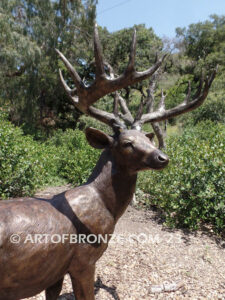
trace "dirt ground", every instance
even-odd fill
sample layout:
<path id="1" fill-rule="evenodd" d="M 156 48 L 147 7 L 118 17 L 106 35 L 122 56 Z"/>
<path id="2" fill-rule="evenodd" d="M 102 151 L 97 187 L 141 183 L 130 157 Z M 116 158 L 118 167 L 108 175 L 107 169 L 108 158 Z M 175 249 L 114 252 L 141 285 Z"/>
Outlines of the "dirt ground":
<path id="1" fill-rule="evenodd" d="M 165 227 L 157 216 L 156 212 L 139 210 L 130 207 L 118 222 L 113 240 L 111 241 L 107 250 L 97 264 L 95 288 L 96 292 L 96 300 L 111 300 L 170 299 L 221 299 L 225 300 L 225 242 L 217 238 L 212 234 L 199 231 L 194 233 L 190 233 L 179 230 L 170 230 Z M 59 300 L 74 300 L 70 279 L 66 276 L 64 282 L 63 289 Z M 164 286 L 175 284 L 181 288 L 173 292 L 169 292 L 161 291 L 157 293 L 152 293 L 155 285 L 159 286 L 164 284 Z M 37 195 L 48 196 L 63 191 L 65 187 L 47 189 Z M 44 292 L 34 297 L 26 299 L 45 300 Z"/>

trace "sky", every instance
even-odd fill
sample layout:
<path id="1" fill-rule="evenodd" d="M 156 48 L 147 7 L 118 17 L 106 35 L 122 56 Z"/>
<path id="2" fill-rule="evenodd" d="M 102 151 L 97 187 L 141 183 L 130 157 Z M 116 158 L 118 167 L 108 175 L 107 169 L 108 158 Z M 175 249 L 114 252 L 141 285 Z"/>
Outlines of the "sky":
<path id="1" fill-rule="evenodd" d="M 97 22 L 100 26 L 105 27 L 111 32 L 113 32 L 127 27 L 131 27 L 136 24 L 145 24 L 147 28 L 152 27 L 155 33 L 160 37 L 166 36 L 171 38 L 176 36 L 175 29 L 178 27 L 188 27 L 189 24 L 207 20 L 211 14 L 225 15 L 225 0 L 98 0 L 97 13 Z"/>

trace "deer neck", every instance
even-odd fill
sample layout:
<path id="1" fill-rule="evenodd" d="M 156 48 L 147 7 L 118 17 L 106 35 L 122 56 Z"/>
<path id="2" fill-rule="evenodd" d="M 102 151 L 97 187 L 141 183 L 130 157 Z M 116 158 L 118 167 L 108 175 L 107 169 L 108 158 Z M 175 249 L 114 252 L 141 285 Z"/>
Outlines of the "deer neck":
<path id="1" fill-rule="evenodd" d="M 124 212 L 132 199 L 135 191 L 137 176 L 137 174 L 130 174 L 119 165 L 114 159 L 110 150 L 105 150 L 101 155 L 91 175 L 88 180 L 87 184 L 92 185 L 97 191 L 100 195 L 101 199 L 116 221 L 117 221 Z"/>

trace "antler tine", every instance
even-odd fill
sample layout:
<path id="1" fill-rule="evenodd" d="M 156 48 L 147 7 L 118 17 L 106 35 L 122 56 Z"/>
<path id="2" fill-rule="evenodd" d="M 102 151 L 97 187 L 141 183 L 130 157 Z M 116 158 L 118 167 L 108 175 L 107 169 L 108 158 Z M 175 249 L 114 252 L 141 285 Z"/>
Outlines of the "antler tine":
<path id="1" fill-rule="evenodd" d="M 135 121 L 133 122 L 138 122 L 136 121 L 140 120 L 141 117 L 143 113 L 145 103 L 143 95 L 142 94 L 140 104 L 137 111 L 135 118 Z"/>
<path id="2" fill-rule="evenodd" d="M 116 118 L 121 117 L 124 122 L 128 125 L 132 125 L 132 124 L 134 121 L 133 117 L 128 107 L 125 99 L 120 95 L 118 91 L 117 90 L 114 94 L 113 113 L 116 117 Z M 108 62 L 104 61 L 104 65 L 108 68 L 110 75 L 110 79 L 115 79 L 115 73 L 113 68 Z M 119 113 L 119 106 L 120 106 L 122 113 Z"/>
<path id="3" fill-rule="evenodd" d="M 218 72 L 218 64 L 215 69 L 210 76 L 208 80 L 207 78 L 206 77 L 205 82 L 204 79 L 203 74 L 202 74 L 200 79 L 198 88 L 196 94 L 195 93 L 194 98 L 196 98 L 200 96 L 201 94 L 202 88 L 203 86 L 204 81 L 206 85 L 207 84 L 209 84 L 209 88 L 210 87 L 215 77 L 217 72 Z M 206 82 L 208 81 L 208 83 L 207 83 Z"/>
<path id="4" fill-rule="evenodd" d="M 104 61 L 104 65 L 108 68 L 109 74 L 109 78 L 111 79 L 115 79 L 115 74 L 113 69 L 111 65 L 106 61 Z"/>
<path id="5" fill-rule="evenodd" d="M 118 93 L 114 93 L 113 109 L 113 114 L 116 116 L 120 115 L 119 114 L 119 104 Z"/>
<path id="6" fill-rule="evenodd" d="M 58 54 L 68 70 L 78 90 L 83 84 L 82 81 L 79 75 L 70 63 L 62 53 L 57 49 L 55 49 Z"/>
<path id="7" fill-rule="evenodd" d="M 194 98 L 196 98 L 200 96 L 201 94 L 202 89 L 204 81 L 203 75 L 202 75 L 199 81 L 199 85 L 197 90 L 194 96 Z"/>
<path id="8" fill-rule="evenodd" d="M 158 72 L 159 68 L 153 75 L 149 83 L 149 86 L 147 90 L 147 98 L 142 92 L 142 94 L 146 99 L 144 103 L 142 97 L 141 102 L 138 109 L 137 114 L 136 114 L 134 123 L 132 124 L 132 128 L 136 128 L 140 129 L 142 125 L 141 125 L 140 121 L 142 117 L 145 105 L 147 113 L 153 112 L 155 99 L 154 94 L 156 85 L 156 81 L 159 75 Z"/>
<path id="9" fill-rule="evenodd" d="M 155 74 L 153 75 L 151 80 L 149 84 L 149 86 L 147 90 L 147 94 L 146 109 L 147 113 L 149 113 L 153 110 L 154 104 L 154 92 L 156 84 L 157 73 L 153 73 Z"/>
<path id="10" fill-rule="evenodd" d="M 200 104 L 197 106 L 201 105 L 207 96 L 210 88 L 212 84 L 213 80 L 214 80 L 218 70 L 218 65 L 217 65 L 213 72 L 211 74 L 209 78 L 207 76 L 204 82 L 204 86 L 202 91 L 198 97 L 195 98 L 197 99 L 192 101 L 192 102 L 198 100 L 199 100 Z M 201 99 L 201 103 L 200 101 Z"/>
<path id="11" fill-rule="evenodd" d="M 102 122 L 111 127 L 112 127 L 113 131 L 115 129 L 121 128 L 125 129 L 126 127 L 124 123 L 115 115 L 111 113 L 109 113 L 105 111 L 98 109 L 92 106 L 90 106 L 88 110 L 88 115 L 95 118 L 96 119 Z"/>
<path id="12" fill-rule="evenodd" d="M 135 61 L 136 51 L 136 29 L 134 29 L 132 40 L 130 52 L 129 61 L 127 68 L 125 72 L 129 72 L 133 70 L 134 70 Z"/>
<path id="13" fill-rule="evenodd" d="M 161 98 L 158 106 L 158 110 L 160 111 L 164 111 L 165 109 L 165 100 L 166 96 L 163 91 L 163 89 L 161 89 Z"/>
<path id="14" fill-rule="evenodd" d="M 205 83 L 203 89 L 202 89 L 197 97 L 193 97 L 191 101 L 186 102 L 187 96 L 186 98 L 181 104 L 171 109 L 162 111 L 151 112 L 143 115 L 140 121 L 142 125 L 143 124 L 149 122 L 157 122 L 165 120 L 190 111 L 198 107 L 203 103 L 207 96 L 209 91 L 209 89 L 215 77 L 217 72 L 217 68 L 216 68 L 211 75 L 210 78 L 205 80 Z"/>
<path id="15" fill-rule="evenodd" d="M 188 103 L 190 99 L 191 93 L 191 83 L 189 79 L 188 84 L 188 92 L 186 97 L 184 101 L 184 103 Z M 201 93 L 201 90 L 200 91 Z"/>
<path id="16" fill-rule="evenodd" d="M 74 103 L 78 103 L 79 101 L 78 97 L 73 97 L 75 96 L 76 88 L 74 89 L 70 89 L 66 82 L 65 81 L 62 74 L 61 70 L 59 70 L 60 80 L 64 88 L 68 95 Z"/>
<path id="17" fill-rule="evenodd" d="M 162 63 L 168 55 L 166 53 L 162 58 L 157 60 L 155 64 L 156 65 L 154 65 L 145 71 L 141 72 L 137 72 L 137 78 L 143 78 L 140 80 L 143 80 L 149 77 L 153 74 L 154 74 L 157 69 L 162 65 Z"/>
<path id="18" fill-rule="evenodd" d="M 116 92 L 121 109 L 122 113 L 123 114 L 119 114 L 122 119 L 124 120 L 127 125 L 132 125 L 134 121 L 134 119 L 128 107 L 125 99 L 117 92 Z"/>
<path id="19" fill-rule="evenodd" d="M 219 68 L 219 65 L 216 65 L 216 67 L 214 71 L 212 73 L 209 79 L 209 87 L 210 87 L 213 81 L 214 80 Z"/>
<path id="20" fill-rule="evenodd" d="M 103 58 L 101 48 L 99 37 L 98 31 L 98 27 L 96 23 L 95 25 L 94 30 L 94 52 L 95 56 L 96 72 L 96 76 L 99 77 L 105 74 Z"/>
<path id="21" fill-rule="evenodd" d="M 71 93 L 71 89 L 67 84 L 64 79 L 62 73 L 63 72 L 59 69 L 60 80 L 65 90 L 70 97 Z"/>

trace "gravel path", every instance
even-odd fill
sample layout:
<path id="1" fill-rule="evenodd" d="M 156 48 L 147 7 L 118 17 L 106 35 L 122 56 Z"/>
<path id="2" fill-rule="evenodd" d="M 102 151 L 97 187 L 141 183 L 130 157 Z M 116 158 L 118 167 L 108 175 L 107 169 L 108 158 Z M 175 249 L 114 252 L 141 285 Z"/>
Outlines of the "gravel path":
<path id="1" fill-rule="evenodd" d="M 169 230 L 157 221 L 156 214 L 151 211 L 147 211 L 138 210 L 130 206 L 117 225 L 115 233 L 115 238 L 111 241 L 107 250 L 97 264 L 96 277 L 96 300 L 115 300 L 166 299 L 218 299 L 225 300 L 225 242 L 222 240 L 218 240 L 213 236 L 200 231 L 193 233 L 189 233 L 179 230 Z M 151 293 L 151 287 L 155 285 L 168 284 L 172 284 L 177 283 L 180 287 L 176 292 L 169 292 Z M 66 275 L 60 300 L 75 300 L 71 293 L 72 289 L 69 277 Z M 61 192 L 65 189 L 62 187 L 58 188 L 50 188 L 38 194 L 44 196 L 50 196 L 55 193 Z M 34 297 L 26 299 L 45 300 L 44 292 Z"/>

